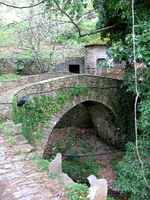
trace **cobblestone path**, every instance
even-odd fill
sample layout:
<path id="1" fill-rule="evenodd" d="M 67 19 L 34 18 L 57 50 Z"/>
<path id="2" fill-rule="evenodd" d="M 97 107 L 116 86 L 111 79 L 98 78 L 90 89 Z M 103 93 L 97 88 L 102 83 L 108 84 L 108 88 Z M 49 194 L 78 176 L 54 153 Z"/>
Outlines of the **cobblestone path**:
<path id="1" fill-rule="evenodd" d="M 21 135 L 16 137 L 16 139 L 19 138 L 17 144 L 9 144 L 11 143 L 5 134 L 0 133 L 0 200 L 52 200 L 65 199 L 62 197 L 61 199 L 60 197 L 63 193 L 60 188 L 62 187 L 57 179 L 48 178 L 48 174 L 45 172 L 38 172 L 37 167 L 33 159 L 36 154 L 33 149 Z M 22 137 L 22 141 L 20 143 L 20 137 Z"/>

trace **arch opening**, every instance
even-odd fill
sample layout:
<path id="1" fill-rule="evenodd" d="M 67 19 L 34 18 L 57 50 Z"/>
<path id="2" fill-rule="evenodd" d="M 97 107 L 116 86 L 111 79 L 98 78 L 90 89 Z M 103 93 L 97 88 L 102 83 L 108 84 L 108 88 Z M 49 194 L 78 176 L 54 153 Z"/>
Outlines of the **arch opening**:
<path id="1" fill-rule="evenodd" d="M 72 108 L 59 118 L 59 119 L 53 128 L 49 136 L 47 144 L 45 150 L 47 152 L 49 148 L 50 143 L 52 142 L 51 138 L 53 134 L 53 132 L 60 130 L 68 128 L 81 129 L 81 133 L 83 128 L 85 131 L 89 129 L 90 133 L 92 131 L 98 138 L 109 145 L 115 146 L 118 141 L 119 143 L 119 130 L 116 124 L 115 120 L 115 116 L 113 112 L 107 107 L 101 103 L 94 101 L 85 101 L 83 102 L 78 104 Z"/>
<path id="2" fill-rule="evenodd" d="M 63 164 L 63 171 L 69 175 L 74 181 L 82 183 L 86 182 L 86 177 L 89 175 L 94 174 L 100 177 L 101 175 L 100 169 L 103 164 L 105 165 L 105 161 L 103 161 L 103 158 L 97 157 L 83 157 L 79 158 L 73 156 L 80 155 L 85 155 L 100 154 L 100 153 L 116 151 L 116 148 L 109 144 L 113 144 L 112 141 L 113 134 L 115 133 L 116 127 L 114 119 L 114 115 L 112 111 L 101 103 L 93 101 L 85 101 L 75 106 L 62 116 L 53 129 L 49 137 L 47 145 L 45 149 L 45 157 L 48 157 L 57 154 L 58 152 L 64 155 Z M 108 161 L 111 157 L 106 160 Z"/>

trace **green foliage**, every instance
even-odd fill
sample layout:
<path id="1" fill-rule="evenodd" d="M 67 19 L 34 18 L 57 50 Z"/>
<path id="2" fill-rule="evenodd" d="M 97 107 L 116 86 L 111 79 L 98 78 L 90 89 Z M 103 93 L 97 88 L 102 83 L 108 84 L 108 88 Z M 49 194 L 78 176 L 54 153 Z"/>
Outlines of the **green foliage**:
<path id="1" fill-rule="evenodd" d="M 138 131 L 141 135 L 138 139 L 140 151 L 141 158 L 144 163 L 144 172 L 149 183 L 150 177 L 149 171 L 150 165 L 148 164 L 150 151 L 149 146 L 150 146 L 149 142 L 150 128 L 149 124 L 150 118 L 150 90 L 149 86 L 150 82 L 150 53 L 149 49 L 150 43 L 150 19 L 150 9 L 149 11 L 150 2 L 146 0 L 139 0 L 135 2 L 135 34 L 136 56 L 136 60 L 138 64 L 147 67 L 146 69 L 138 69 L 137 73 L 138 79 L 138 89 L 140 94 L 139 107 L 138 107 L 140 112 L 137 113 L 139 119 L 138 122 Z M 127 88 L 128 92 L 135 94 L 133 62 L 133 47 L 132 28 L 131 1 L 117 0 L 107 0 L 109 1 L 101 0 L 94 0 L 94 8 L 98 7 L 99 19 L 97 24 L 97 28 L 100 28 L 111 25 L 116 24 L 119 26 L 115 29 L 109 30 L 101 34 L 102 38 L 109 36 L 110 40 L 107 44 L 111 47 L 108 50 L 108 55 L 117 63 L 121 63 L 122 61 L 126 61 L 126 71 L 124 77 L 124 84 Z M 130 200 L 146 200 L 150 199 L 149 192 L 142 175 L 141 166 L 137 157 L 136 151 L 135 144 L 131 142 L 127 144 L 127 150 L 126 155 L 117 167 L 118 175 L 117 185 L 123 193 L 130 193 L 131 195 Z M 125 113 L 126 119 L 122 121 L 122 117 L 117 120 L 122 127 L 129 127 L 131 122 L 130 115 L 128 116 L 126 112 L 128 108 L 119 111 L 118 105 L 116 109 L 121 113 Z M 124 130 L 130 136 L 134 136 L 134 129 L 129 130 L 128 128 Z M 123 123 L 128 120 L 127 126 Z"/>
<path id="2" fill-rule="evenodd" d="M 11 24 L 7 22 L 8 23 L 4 22 L 0 22 L 0 41 L 1 47 L 7 46 L 5 47 L 9 46 L 13 47 L 18 42 L 17 39 L 16 35 L 14 34 L 15 30 L 13 26 L 11 26 Z M 2 51 L 0 54 L 1 58 L 3 56 Z"/>
<path id="3" fill-rule="evenodd" d="M 127 34 L 132 32 L 132 16 L 131 1 L 117 0 L 93 0 L 94 8 L 97 8 L 97 10 L 99 17 L 97 24 L 97 28 L 101 28 L 116 24 L 119 27 L 105 31 L 101 34 L 104 38 L 108 36 L 111 40 L 111 42 L 114 41 L 124 40 Z M 137 0 L 139 1 L 135 1 L 135 21 L 137 25 L 142 24 L 143 24 L 143 21 L 149 21 L 150 17 L 150 12 L 149 10 L 150 2 L 146 0 Z"/>
<path id="4" fill-rule="evenodd" d="M 97 39 L 98 36 L 99 38 L 99 35 L 98 34 L 93 36 L 87 36 L 80 38 L 79 39 L 78 33 L 75 28 L 70 29 L 72 30 L 66 30 L 65 33 L 59 35 L 56 41 L 60 43 L 69 44 L 73 44 L 75 45 L 83 43 L 83 44 L 86 43 L 92 43 L 88 41 L 93 41 Z M 87 32 L 95 29 L 95 23 L 88 21 L 86 22 L 84 22 L 80 23 L 80 25 L 84 31 L 85 32 Z"/>
<path id="5" fill-rule="evenodd" d="M 87 186 L 83 184 L 79 184 L 75 183 L 76 184 L 73 184 L 67 188 L 66 187 L 67 191 L 69 200 L 78 200 L 82 199 L 83 200 L 87 200 L 88 191 L 88 187 Z"/>
<path id="6" fill-rule="evenodd" d="M 41 172 L 48 171 L 48 167 L 49 161 L 45 159 L 40 158 L 36 160 L 37 163 L 39 167 L 38 171 Z"/>
<path id="7" fill-rule="evenodd" d="M 144 100 L 146 101 L 141 102 L 140 106 L 140 110 L 141 114 L 139 121 L 139 128 L 145 133 L 146 133 L 150 134 L 150 100 L 148 99 Z"/>
<path id="8" fill-rule="evenodd" d="M 63 140 L 61 135 L 61 138 L 51 142 L 49 145 L 48 153 L 49 152 L 53 154 L 54 153 L 60 153 L 63 155 L 78 155 L 82 153 L 88 153 L 93 151 L 94 153 L 93 147 L 90 146 L 89 142 L 85 138 L 80 140 L 79 141 L 79 137 L 73 129 L 71 129 L 71 131 L 67 134 L 66 132 Z M 85 181 L 88 176 L 92 174 L 98 175 L 98 172 L 101 166 L 99 163 L 96 163 L 94 158 L 83 158 L 73 157 L 69 157 L 65 159 L 64 159 L 62 163 L 63 171 L 69 175 L 72 179 L 78 181 L 78 182 Z"/>
<path id="9" fill-rule="evenodd" d="M 6 139 L 9 144 L 13 145 L 17 144 L 17 142 L 15 138 L 11 136 L 7 136 L 7 138 Z"/>
<path id="10" fill-rule="evenodd" d="M 78 96 L 83 93 L 87 93 L 88 92 L 88 88 L 80 86 L 79 84 L 76 88 L 77 89 L 75 89 L 71 91 L 70 92 L 70 96 L 73 97 Z"/>
<path id="11" fill-rule="evenodd" d="M 78 181 L 76 182 L 80 182 L 85 181 L 88 176 L 92 174 L 98 175 L 98 172 L 100 168 L 100 165 L 96 163 L 94 159 L 90 158 L 69 158 L 65 160 L 64 160 L 62 165 L 63 167 L 63 171 L 69 175 L 72 179 Z"/>
<path id="12" fill-rule="evenodd" d="M 136 44 L 136 58 L 137 62 L 141 62 L 148 66 L 150 66 L 150 53 L 149 49 L 150 41 L 150 32 L 149 34 L 150 27 L 150 23 L 148 22 L 142 22 L 144 23 L 135 26 L 135 30 L 136 34 L 135 38 Z M 133 60 L 133 48 L 132 50 L 133 39 L 131 34 L 127 34 L 125 37 L 124 41 L 121 41 L 118 43 L 113 44 L 111 48 L 109 48 L 108 53 L 108 55 L 114 59 L 114 61 L 119 63 L 124 60 L 125 61 Z M 132 62 L 131 63 L 132 65 Z"/>
<path id="13" fill-rule="evenodd" d="M 122 161 L 118 164 L 117 168 L 118 172 L 118 178 L 115 185 L 120 188 L 123 193 L 128 193 L 131 195 L 129 199 L 132 200 L 146 200 L 150 199 L 150 195 L 149 190 L 144 180 L 142 175 L 142 171 L 140 163 L 136 153 L 136 148 L 134 143 L 128 143 L 127 146 L 127 152 Z M 150 166 L 149 158 L 150 150 L 150 137 L 148 136 L 140 136 L 138 141 L 139 145 L 139 151 L 141 158 L 144 163 L 144 170 L 145 176 L 150 185 L 150 170 L 149 172 Z"/>
<path id="14" fill-rule="evenodd" d="M 21 153 L 21 151 L 17 151 L 12 154 L 15 156 L 22 154 Z"/>
<path id="15" fill-rule="evenodd" d="M 107 200 L 113 200 L 115 199 L 111 197 L 107 197 Z"/>
<path id="16" fill-rule="evenodd" d="M 65 89 L 63 90 L 55 96 L 41 96 L 43 97 L 36 96 L 32 97 L 32 100 L 28 100 L 21 108 L 17 106 L 17 98 L 13 103 L 13 119 L 15 123 L 22 123 L 22 127 L 23 135 L 31 142 L 33 139 L 33 137 L 31 133 L 34 132 L 38 132 L 38 136 L 37 133 L 36 133 L 34 138 L 37 136 L 38 138 L 42 136 L 41 135 L 43 128 L 46 124 L 48 120 L 50 120 L 52 115 L 56 113 L 59 109 L 63 108 L 66 103 L 72 98 L 81 94 L 83 95 L 87 93 L 88 89 L 84 87 L 78 85 L 76 88 L 72 89 Z"/>
<path id="17" fill-rule="evenodd" d="M 6 81 L 17 80 L 21 79 L 21 76 L 20 76 L 16 74 L 4 74 L 0 76 L 0 81 Z"/>
<path id="18" fill-rule="evenodd" d="M 36 169 L 40 172 L 48 171 L 48 165 L 50 161 L 49 159 L 49 161 L 45 159 L 41 158 L 43 157 L 37 156 L 32 156 L 30 157 L 29 158 L 29 159 L 34 161 L 34 163 L 35 161 L 34 166 L 36 162 L 37 166 L 38 164 L 38 169 Z"/>
<path id="19" fill-rule="evenodd" d="M 63 10 L 67 12 L 71 17 L 76 17 L 78 20 L 79 16 L 80 18 L 83 11 L 84 6 L 83 1 L 84 0 L 72 0 L 70 4 L 70 0 L 57 0 L 53 1 L 49 0 L 44 1 L 46 2 L 46 5 L 47 9 L 48 9 L 56 5 L 57 3 L 61 8 L 63 5 Z"/>
<path id="20" fill-rule="evenodd" d="M 112 119 L 118 128 L 117 134 L 118 134 L 122 137 L 124 137 L 124 140 L 122 144 L 121 141 L 118 145 L 118 148 L 124 148 L 124 147 L 127 142 L 135 139 L 134 128 L 134 115 L 133 111 L 134 105 L 134 97 L 132 93 L 130 92 L 127 93 L 125 89 L 122 88 L 120 91 L 117 92 L 119 93 L 116 99 L 114 96 L 111 100 L 111 103 L 114 110 L 116 114 L 116 117 Z"/>
<path id="21" fill-rule="evenodd" d="M 99 62 L 97 66 L 97 68 L 107 68 L 108 66 L 107 61 L 105 60 L 100 62 Z"/>

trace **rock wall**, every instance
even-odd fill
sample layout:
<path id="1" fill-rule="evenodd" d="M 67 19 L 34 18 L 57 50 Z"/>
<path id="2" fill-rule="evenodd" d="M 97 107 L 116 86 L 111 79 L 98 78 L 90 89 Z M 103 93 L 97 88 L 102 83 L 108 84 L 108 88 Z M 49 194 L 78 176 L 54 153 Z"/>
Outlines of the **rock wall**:
<path id="1" fill-rule="evenodd" d="M 17 80 L 6 81 L 0 82 L 0 89 L 12 88 L 17 87 L 23 85 L 25 86 L 26 84 L 31 83 L 38 82 L 44 80 L 46 80 L 52 78 L 68 75 L 70 75 L 70 73 L 64 72 L 54 72 L 52 73 L 48 73 L 36 75 L 28 76 L 23 76 L 21 79 Z"/>
<path id="2" fill-rule="evenodd" d="M 93 128 L 93 124 L 90 114 L 84 105 L 85 104 L 80 104 L 76 106 L 66 113 L 59 121 L 55 127 L 56 128 L 72 127 L 83 128 Z"/>
<path id="3" fill-rule="evenodd" d="M 57 67 L 58 71 L 63 72 L 69 72 L 69 66 L 72 65 L 79 65 L 79 73 L 82 74 L 85 72 L 84 62 L 84 58 L 78 58 L 80 57 L 76 58 L 73 58 L 64 62 L 65 63 L 60 63 Z"/>
<path id="4" fill-rule="evenodd" d="M 114 145 L 117 143 L 119 143 L 120 138 L 121 139 L 119 135 L 119 130 L 116 124 L 115 123 L 115 116 L 113 112 L 109 109 L 103 105 L 99 103 L 94 102 L 90 102 L 85 104 L 87 108 L 88 109 L 91 116 L 92 121 L 97 132 L 100 138 L 109 144 Z"/>
<path id="5" fill-rule="evenodd" d="M 40 73 L 40 69 L 38 67 L 36 63 L 33 59 L 17 59 L 9 58 L 11 59 L 1 58 L 0 61 L 0 75 L 8 73 L 16 73 L 16 72 L 22 75 L 33 75 L 38 74 Z M 41 62 L 44 67 L 45 71 L 45 72 L 50 71 L 56 71 L 56 67 L 52 66 L 51 67 L 50 60 L 48 59 L 42 59 Z"/>

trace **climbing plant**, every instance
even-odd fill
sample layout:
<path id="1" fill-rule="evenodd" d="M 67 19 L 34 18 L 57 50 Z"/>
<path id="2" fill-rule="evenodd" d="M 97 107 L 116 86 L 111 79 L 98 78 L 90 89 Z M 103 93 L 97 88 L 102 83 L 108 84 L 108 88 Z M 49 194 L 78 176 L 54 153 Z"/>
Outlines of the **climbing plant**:
<path id="1" fill-rule="evenodd" d="M 88 90 L 88 88 L 83 87 L 79 85 L 78 86 L 72 89 L 63 89 L 55 96 L 33 96 L 31 100 L 29 100 L 21 107 L 17 107 L 18 99 L 14 100 L 13 105 L 13 119 L 15 123 L 22 123 L 22 128 L 23 134 L 30 142 L 33 138 L 32 132 L 36 132 L 41 133 L 48 120 L 50 120 L 53 114 L 57 113 L 58 110 L 62 109 L 67 102 L 68 101 L 73 98 L 80 95 L 80 94 L 85 95 L 87 94 Z"/>

